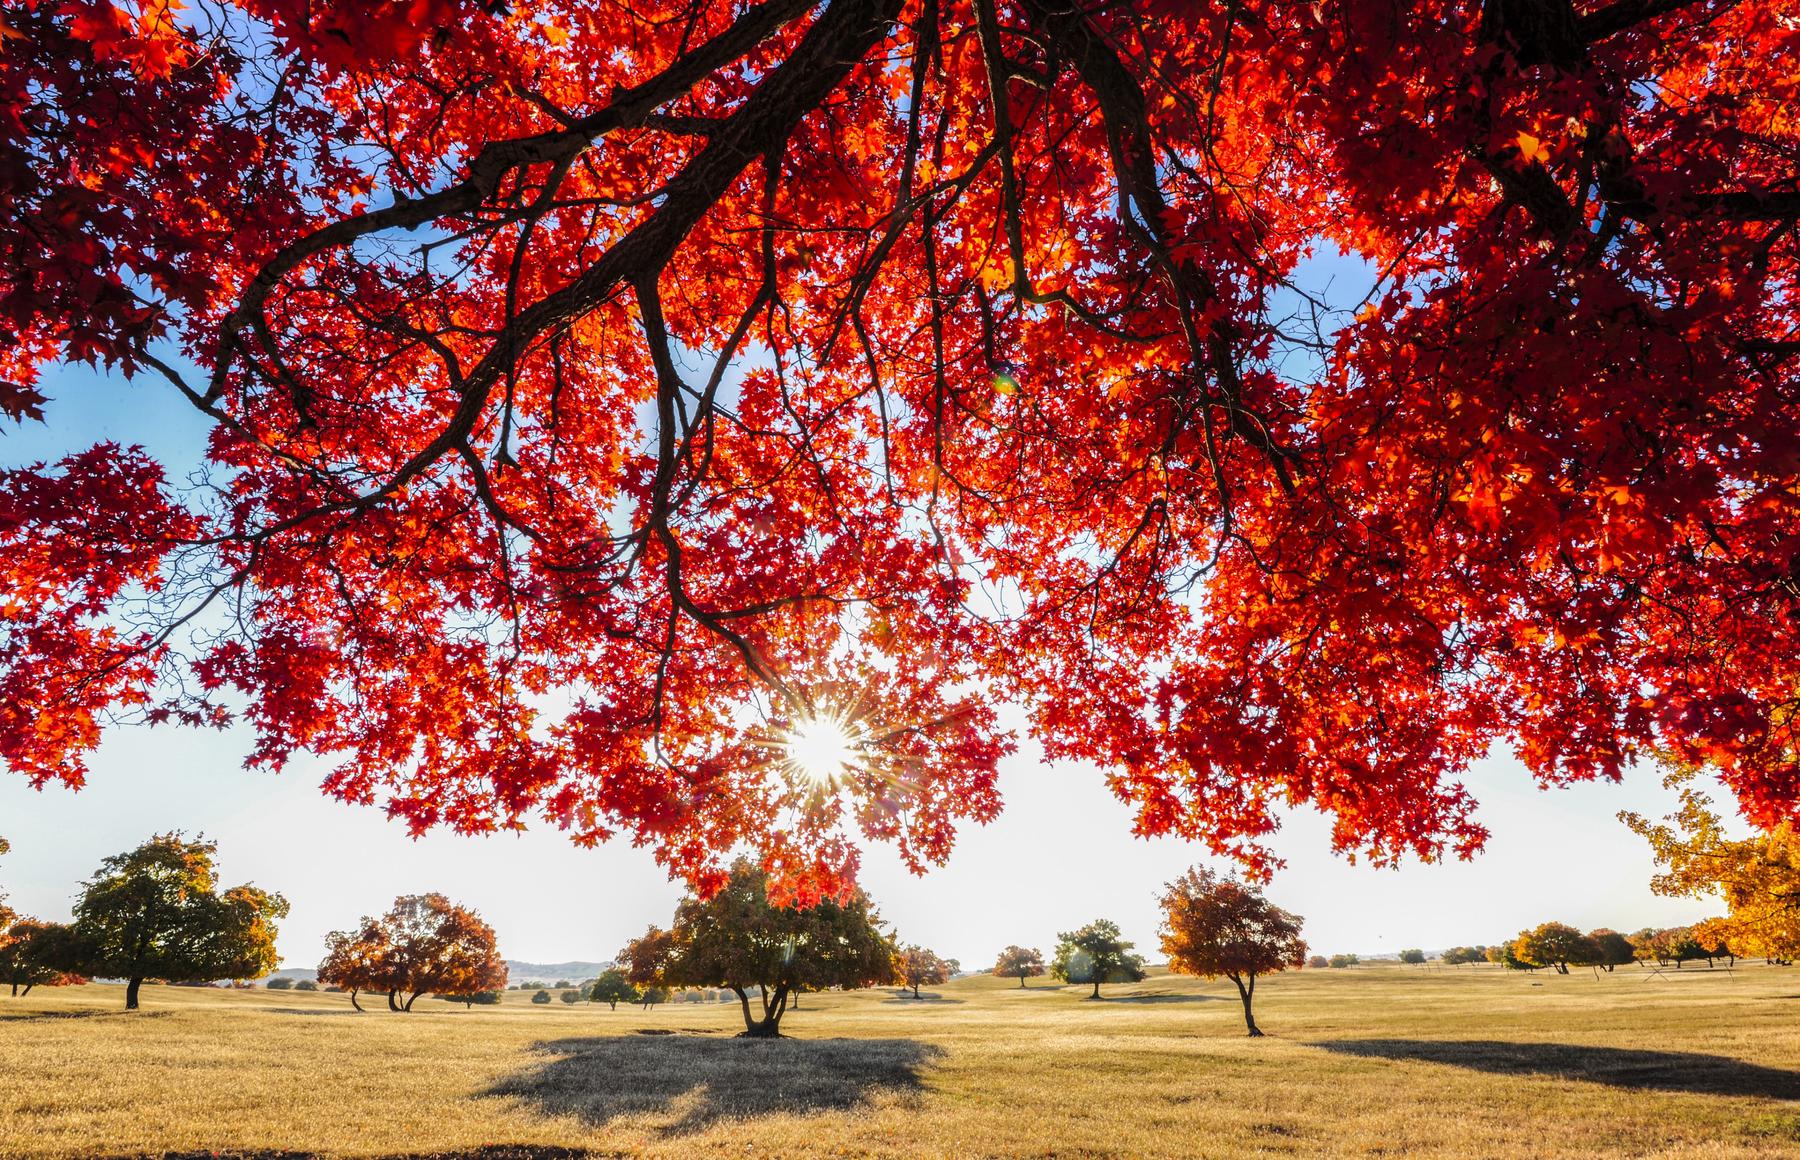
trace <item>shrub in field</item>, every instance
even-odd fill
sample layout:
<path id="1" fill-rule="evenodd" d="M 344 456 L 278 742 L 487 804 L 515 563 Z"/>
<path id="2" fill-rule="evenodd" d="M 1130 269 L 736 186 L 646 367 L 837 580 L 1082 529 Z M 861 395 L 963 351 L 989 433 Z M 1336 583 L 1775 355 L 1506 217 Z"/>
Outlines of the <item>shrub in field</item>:
<path id="1" fill-rule="evenodd" d="M 627 980 L 623 972 L 617 969 L 609 969 L 596 979 L 590 992 L 591 1001 L 608 1003 L 610 1009 L 615 1010 L 619 1002 L 636 1003 L 640 997 L 639 990 Z"/>
<path id="2" fill-rule="evenodd" d="M 288 990 L 293 988 L 294 982 L 292 979 L 284 977 L 277 977 L 267 980 L 265 985 L 268 990 Z"/>
<path id="3" fill-rule="evenodd" d="M 1257 977 L 1303 965 L 1308 950 L 1300 934 L 1302 918 L 1271 904 L 1255 885 L 1233 878 L 1224 878 L 1197 866 L 1166 886 L 1161 902 L 1165 915 L 1160 944 L 1172 971 L 1210 978 L 1224 976 L 1233 982 L 1239 993 L 1248 1036 L 1259 1037 L 1263 1034 L 1254 1020 L 1253 1001 Z"/>
<path id="4" fill-rule="evenodd" d="M 1339 969 L 1351 967 L 1357 965 L 1360 961 L 1358 955 L 1341 953 L 1332 955 L 1328 963 L 1329 967 Z"/>
<path id="5" fill-rule="evenodd" d="M 580 991 L 573 989 L 568 989 L 561 992 L 559 996 L 560 1000 L 565 1004 L 572 1005 L 578 1004 L 582 998 Z"/>
<path id="6" fill-rule="evenodd" d="M 1460 946 L 1450 948 L 1443 953 L 1441 961 L 1445 964 L 1451 966 L 1477 963 L 1487 961 L 1488 948 L 1484 946 Z"/>
<path id="7" fill-rule="evenodd" d="M 535 1004 L 545 1005 L 549 1004 L 552 1000 L 550 993 L 546 990 L 540 989 L 532 995 L 531 1002 Z"/>
<path id="8" fill-rule="evenodd" d="M 627 981 L 642 987 L 726 987 L 739 998 L 748 1037 L 779 1037 L 780 1020 L 798 992 L 834 987 L 860 988 L 894 981 L 894 943 L 882 930 L 866 896 L 855 890 L 841 901 L 827 896 L 808 908 L 772 904 L 768 896 L 768 873 L 750 860 L 738 860 L 718 892 L 706 899 L 691 895 L 680 901 L 670 930 L 653 927 L 624 948 L 617 957 Z M 754 1017 L 749 1000 L 750 988 L 759 988 L 761 1013 Z"/>
<path id="9" fill-rule="evenodd" d="M 1399 960 L 1402 964 L 1413 965 L 1422 965 L 1428 961 L 1423 949 L 1411 948 L 1402 950 L 1399 954 Z"/>
<path id="10" fill-rule="evenodd" d="M 1102 983 L 1135 982 L 1144 978 L 1143 960 L 1132 952 L 1133 943 L 1123 940 L 1118 926 L 1109 920 L 1097 920 L 1074 931 L 1058 934 L 1059 942 L 1050 970 L 1052 976 L 1066 983 L 1093 984 L 1090 999 L 1101 999 L 1099 987 Z"/>
<path id="11" fill-rule="evenodd" d="M 294 990 L 306 992 L 316 992 L 320 989 L 319 985 L 316 981 L 309 979 L 301 979 L 296 981 Z"/>
<path id="12" fill-rule="evenodd" d="M 1022 989 L 1026 986 L 1026 978 L 1044 975 L 1046 968 L 1039 949 L 1008 945 L 997 957 L 995 964 L 990 973 L 996 977 L 1017 978 Z"/>
<path id="13" fill-rule="evenodd" d="M 183 983 L 259 977 L 276 966 L 275 923 L 289 912 L 283 897 L 245 884 L 220 892 L 213 864 L 217 844 L 173 833 L 154 837 L 132 851 L 105 859 L 95 877 L 86 883 L 74 910 L 74 934 L 79 962 L 70 966 L 84 974 L 126 979 L 125 1008 L 136 1009 L 141 985 L 148 977 Z"/>
<path id="14" fill-rule="evenodd" d="M 342 986 L 351 993 L 353 1006 L 362 1011 L 356 997 L 359 991 L 386 991 L 389 1010 L 411 1011 L 418 996 L 428 993 L 472 995 L 501 988 L 506 981 L 506 966 L 495 944 L 494 931 L 473 910 L 454 904 L 441 893 L 399 897 L 390 911 L 379 919 L 365 916 L 357 930 L 334 932 L 327 936 L 327 953 L 318 970 L 320 980 Z"/>
<path id="15" fill-rule="evenodd" d="M 1306 963 L 1306 967 L 1310 969 L 1317 969 L 1329 967 L 1329 961 L 1325 956 L 1316 954 L 1309 957 Z"/>

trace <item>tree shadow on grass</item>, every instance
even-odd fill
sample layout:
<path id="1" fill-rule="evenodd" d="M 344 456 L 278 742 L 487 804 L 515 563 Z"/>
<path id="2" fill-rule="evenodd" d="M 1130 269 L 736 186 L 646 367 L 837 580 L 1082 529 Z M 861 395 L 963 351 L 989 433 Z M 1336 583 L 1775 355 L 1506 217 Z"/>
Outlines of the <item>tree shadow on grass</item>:
<path id="1" fill-rule="evenodd" d="M 916 998 L 910 990 L 888 996 L 887 1002 L 923 1005 L 932 1004 L 960 1004 L 967 1003 L 964 999 L 947 997 L 935 992 L 922 992 Z"/>
<path id="2" fill-rule="evenodd" d="M 96 1018 L 113 1018 L 150 1019 L 170 1017 L 173 1013 L 169 1011 L 129 1011 L 122 1008 L 67 1010 L 47 1010 L 27 1012 L 12 1012 L 0 1013 L 0 1023 L 11 1022 L 85 1019 Z"/>
<path id="3" fill-rule="evenodd" d="M 720 1039 L 679 1035 L 654 1037 L 622 1036 L 567 1038 L 535 1045 L 546 1061 L 524 1072 L 504 1079 L 486 1094 L 521 1098 L 548 1114 L 578 1117 L 590 1126 L 602 1127 L 624 1116 L 648 1115 L 665 1121 L 652 1129 L 665 1138 L 699 1132 L 720 1120 L 855 1108 L 881 1093 L 912 1095 L 923 1091 L 921 1069 L 941 1055 L 941 1049 L 908 1039 Z"/>
<path id="4" fill-rule="evenodd" d="M 1212 1002 L 1225 1000 L 1226 996 L 1169 991 L 1157 991 L 1138 994 L 1114 996 L 1102 995 L 1102 1001 L 1114 1003 L 1133 1004 L 1158 1004 Z"/>
<path id="5" fill-rule="evenodd" d="M 1318 1042 L 1314 1045 L 1340 1054 L 1445 1064 L 1502 1075 L 1532 1075 L 1588 1081 L 1623 1088 L 1703 1094 L 1763 1096 L 1787 1100 L 1800 1099 L 1800 1073 L 1746 1063 L 1729 1057 L 1686 1052 L 1629 1049 L 1553 1043 L 1373 1039 Z"/>

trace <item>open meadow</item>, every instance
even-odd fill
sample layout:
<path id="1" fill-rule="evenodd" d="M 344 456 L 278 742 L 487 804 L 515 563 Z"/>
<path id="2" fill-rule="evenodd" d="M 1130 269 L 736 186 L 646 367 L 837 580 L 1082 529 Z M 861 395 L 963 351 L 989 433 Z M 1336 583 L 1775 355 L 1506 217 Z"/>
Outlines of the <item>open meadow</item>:
<path id="1" fill-rule="evenodd" d="M 484 1010 L 423 999 L 412 1014 L 354 1013 L 343 994 L 147 986 L 141 1012 L 123 1012 L 119 986 L 73 986 L 0 1002 L 0 1155 L 40 1157 L 269 1153 L 399 1157 L 737 1156 L 1004 1157 L 1479 1156 L 1792 1156 L 1800 1153 L 1800 971 L 1759 965 L 1651 973 L 1635 965 L 1604 975 L 1385 965 L 1288 973 L 1259 985 L 1257 1011 L 1268 1038 L 1247 1039 L 1231 986 L 1160 974 L 1086 1002 L 1086 988 L 969 976 L 903 999 L 893 989 L 805 997 L 779 1041 L 744 1041 L 736 1004 L 672 1004 L 651 1009 L 531 1004 L 521 991 Z"/>

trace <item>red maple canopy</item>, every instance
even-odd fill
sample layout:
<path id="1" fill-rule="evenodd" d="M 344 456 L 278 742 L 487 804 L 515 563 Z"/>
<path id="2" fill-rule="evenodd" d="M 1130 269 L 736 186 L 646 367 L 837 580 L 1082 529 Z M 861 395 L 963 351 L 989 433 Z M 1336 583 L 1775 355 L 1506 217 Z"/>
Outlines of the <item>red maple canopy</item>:
<path id="1" fill-rule="evenodd" d="M 996 813 L 995 764 L 1012 746 L 991 706 L 1017 702 L 1052 755 L 1096 761 L 1148 833 L 1183 833 L 1263 867 L 1276 807 L 1310 803 L 1335 815 L 1338 846 L 1379 860 L 1469 852 L 1483 840 L 1458 772 L 1503 741 L 1546 783 L 1614 775 L 1651 746 L 1716 765 L 1758 823 L 1795 814 L 1800 520 L 1800 3 L 1795 0 L 1319 0 L 520 0 L 208 0 L 14 0 L 0 9 L 0 411 L 20 420 L 39 410 L 38 368 L 59 358 L 116 366 L 214 422 L 204 478 L 111 444 L 0 476 L 0 757 L 30 780 L 75 783 L 109 720 L 250 721 L 258 766 L 307 751 L 336 757 L 326 789 L 426 826 L 485 831 L 541 813 L 585 842 L 623 831 L 705 889 L 745 843 L 801 895 L 843 885 L 862 837 L 893 841 L 915 867 L 943 859 L 957 822 Z M 1306 294 L 1299 263 L 1336 246 L 1366 263 L 1373 289 L 1341 314 Z"/>

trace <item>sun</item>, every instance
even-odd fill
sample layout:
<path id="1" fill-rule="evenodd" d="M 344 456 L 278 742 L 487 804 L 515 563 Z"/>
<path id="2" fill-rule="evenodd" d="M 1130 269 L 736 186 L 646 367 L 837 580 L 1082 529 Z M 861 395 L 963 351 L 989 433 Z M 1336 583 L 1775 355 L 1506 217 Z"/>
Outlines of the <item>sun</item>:
<path id="1" fill-rule="evenodd" d="M 796 722 L 781 743 L 788 767 L 804 781 L 816 787 L 830 786 L 856 763 L 860 750 L 859 739 L 845 719 L 828 713 L 815 713 Z"/>

